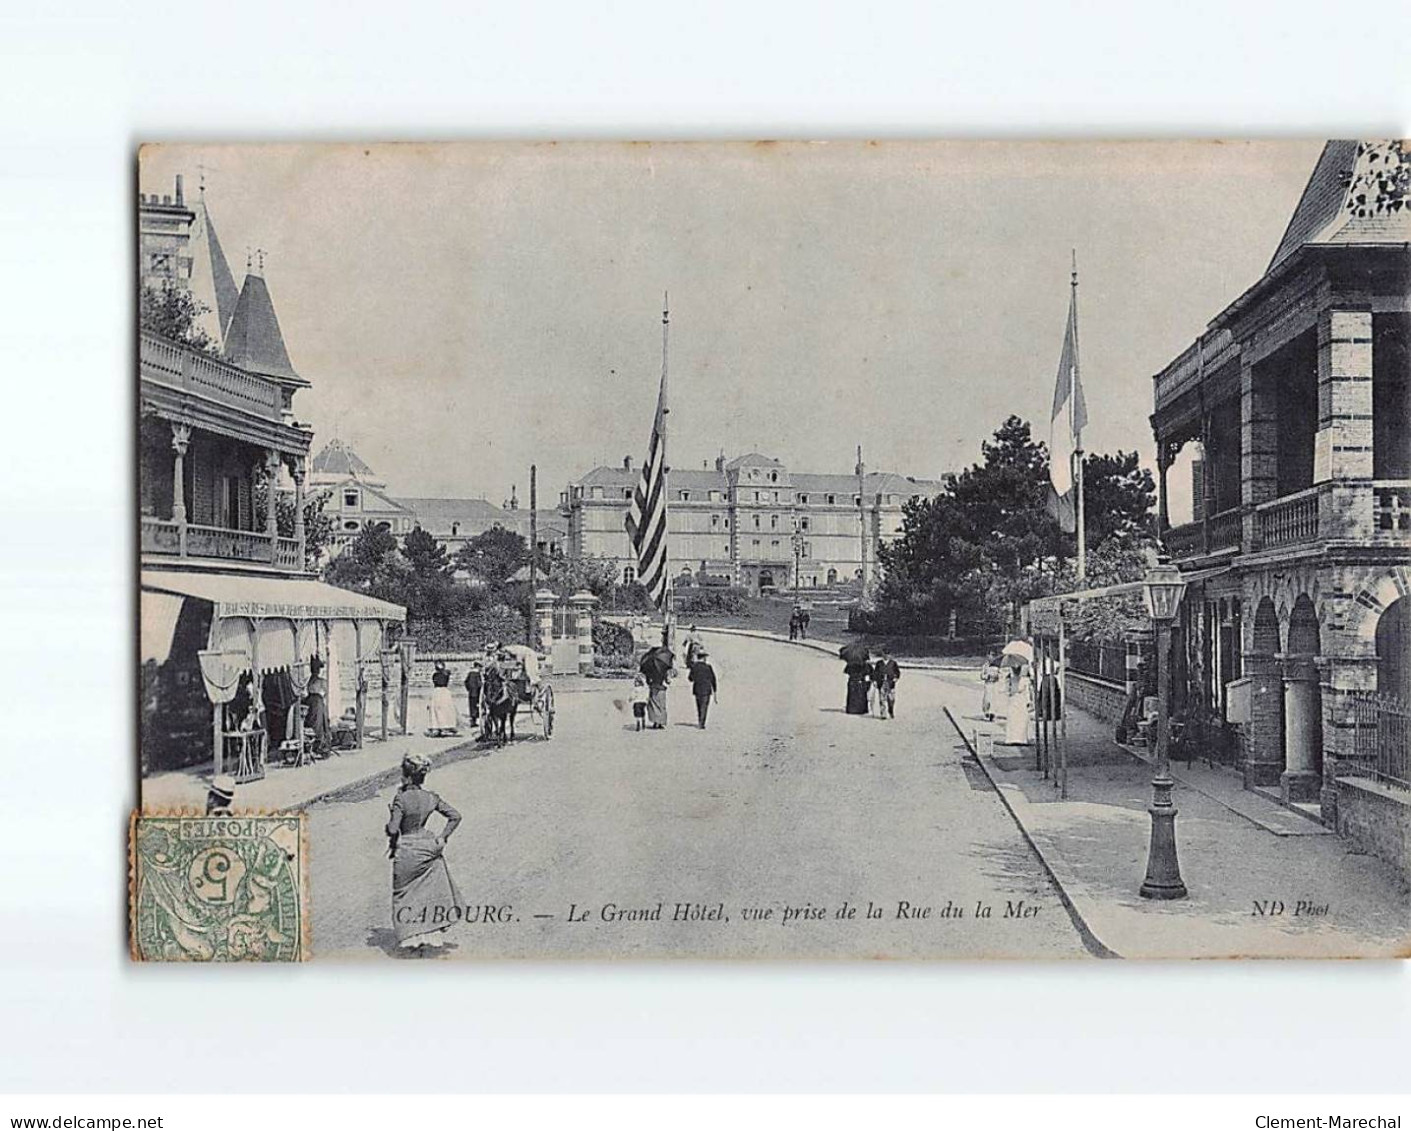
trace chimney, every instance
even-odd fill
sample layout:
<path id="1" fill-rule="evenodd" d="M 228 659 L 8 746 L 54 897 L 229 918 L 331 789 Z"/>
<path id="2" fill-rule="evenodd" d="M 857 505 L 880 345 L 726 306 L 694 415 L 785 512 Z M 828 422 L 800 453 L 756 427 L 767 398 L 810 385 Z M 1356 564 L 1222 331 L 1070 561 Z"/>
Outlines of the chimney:
<path id="1" fill-rule="evenodd" d="M 632 470 L 632 458 L 629 454 L 623 457 L 623 470 L 629 472 Z"/>
<path id="2" fill-rule="evenodd" d="M 183 175 L 178 173 L 175 177 L 175 203 L 179 206 L 184 206 L 184 198 Z"/>
<path id="3" fill-rule="evenodd" d="M 725 458 L 722 451 L 722 453 L 718 455 L 715 461 L 715 468 L 717 472 L 723 472 L 725 468 Z"/>

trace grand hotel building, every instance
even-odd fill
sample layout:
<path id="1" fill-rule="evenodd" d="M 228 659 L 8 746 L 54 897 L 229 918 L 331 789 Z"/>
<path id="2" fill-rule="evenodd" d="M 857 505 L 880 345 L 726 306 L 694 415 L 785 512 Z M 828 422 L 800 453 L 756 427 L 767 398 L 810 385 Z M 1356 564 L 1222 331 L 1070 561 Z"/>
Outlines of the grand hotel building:
<path id="1" fill-rule="evenodd" d="M 702 469 L 671 468 L 668 499 L 668 552 L 672 575 L 722 575 L 755 593 L 798 587 L 810 590 L 849 581 L 869 579 L 876 567 L 878 546 L 900 533 L 904 503 L 911 499 L 930 498 L 942 491 L 944 483 L 866 470 L 860 459 L 852 475 L 793 472 L 778 460 L 752 452 L 728 461 L 722 456 Z M 567 545 L 570 556 L 592 555 L 615 562 L 624 581 L 633 580 L 636 564 L 624 523 L 640 473 L 627 457 L 619 467 L 599 466 L 568 486 L 559 500 L 568 528 Z"/>

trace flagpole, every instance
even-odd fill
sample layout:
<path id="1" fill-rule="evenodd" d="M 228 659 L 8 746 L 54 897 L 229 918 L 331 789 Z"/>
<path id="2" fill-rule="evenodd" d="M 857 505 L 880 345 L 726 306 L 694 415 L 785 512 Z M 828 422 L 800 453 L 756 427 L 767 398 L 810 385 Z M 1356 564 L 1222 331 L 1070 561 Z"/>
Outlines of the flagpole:
<path id="1" fill-rule="evenodd" d="M 667 573 L 662 644 L 666 647 L 672 647 L 674 631 L 674 579 L 671 573 L 670 560 L 669 501 L 669 468 L 667 443 L 669 408 L 668 387 L 669 292 L 664 291 L 662 321 L 662 371 L 660 393 L 662 408 L 662 418 L 660 434 L 662 469 L 662 516 L 665 545 L 663 567 Z"/>
<path id="2" fill-rule="evenodd" d="M 1077 578 L 1080 587 L 1086 584 L 1086 550 L 1082 438 L 1080 426 L 1075 428 L 1072 477 L 1076 494 Z M 1072 294 L 1071 308 L 1072 314 L 1071 332 L 1073 347 L 1072 365 L 1073 369 L 1072 383 L 1074 402 L 1076 407 L 1077 392 L 1080 387 L 1079 346 L 1077 305 L 1078 275 L 1076 265 L 1076 249 L 1072 249 Z M 1073 419 L 1076 425 L 1077 419 L 1075 415 Z"/>

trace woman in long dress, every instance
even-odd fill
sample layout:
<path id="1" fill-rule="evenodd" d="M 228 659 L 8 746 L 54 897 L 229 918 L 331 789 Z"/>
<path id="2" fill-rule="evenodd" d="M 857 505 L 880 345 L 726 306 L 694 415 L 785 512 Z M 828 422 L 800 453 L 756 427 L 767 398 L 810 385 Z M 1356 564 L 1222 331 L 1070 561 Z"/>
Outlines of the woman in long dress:
<path id="1" fill-rule="evenodd" d="M 648 675 L 649 695 L 647 705 L 647 720 L 650 729 L 664 729 L 668 722 L 667 705 L 667 689 L 673 669 L 664 671 L 659 676 Z"/>
<path id="2" fill-rule="evenodd" d="M 872 669 L 869 663 L 857 659 L 845 663 L 845 673 L 848 677 L 845 713 L 856 715 L 865 715 L 869 713 L 869 696 L 872 685 L 871 673 Z"/>
<path id="3" fill-rule="evenodd" d="M 305 690 L 305 729 L 311 734 L 314 754 L 321 757 L 329 753 L 332 748 L 332 733 L 327 706 L 328 684 L 322 673 L 322 663 L 315 658 L 310 667 L 311 675 Z"/>
<path id="4" fill-rule="evenodd" d="M 409 754 L 402 762 L 403 781 L 392 802 L 386 832 L 389 838 L 389 855 L 392 860 L 392 918 L 399 948 L 442 947 L 447 929 L 460 921 L 464 907 L 443 856 L 445 845 L 461 821 L 461 815 L 435 793 L 423 787 L 431 762 L 425 754 Z M 446 821 L 439 835 L 426 825 L 431 813 L 439 813 Z"/>
<path id="5" fill-rule="evenodd" d="M 430 707 L 431 716 L 430 729 L 432 736 L 438 736 L 453 733 L 458 729 L 458 720 L 455 706 L 450 689 L 450 673 L 443 662 L 438 660 L 432 675 L 432 693 Z"/>
<path id="6" fill-rule="evenodd" d="M 1007 675 L 1008 702 L 1004 743 L 1008 745 L 1027 745 L 1030 740 L 1029 723 L 1030 719 L 1031 693 L 1029 673 L 1027 667 L 1009 667 Z"/>

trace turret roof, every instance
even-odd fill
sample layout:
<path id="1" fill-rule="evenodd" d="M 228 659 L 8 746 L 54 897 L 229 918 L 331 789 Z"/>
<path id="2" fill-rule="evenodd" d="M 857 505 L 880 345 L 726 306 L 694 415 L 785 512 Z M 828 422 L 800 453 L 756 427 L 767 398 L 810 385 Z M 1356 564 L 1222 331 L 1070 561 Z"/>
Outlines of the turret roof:
<path id="1" fill-rule="evenodd" d="M 246 276 L 226 334 L 225 352 L 228 359 L 245 370 L 267 376 L 286 384 L 308 385 L 292 367 L 268 288 L 262 276 L 250 272 Z"/>

